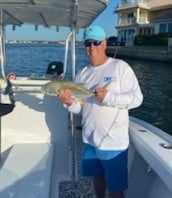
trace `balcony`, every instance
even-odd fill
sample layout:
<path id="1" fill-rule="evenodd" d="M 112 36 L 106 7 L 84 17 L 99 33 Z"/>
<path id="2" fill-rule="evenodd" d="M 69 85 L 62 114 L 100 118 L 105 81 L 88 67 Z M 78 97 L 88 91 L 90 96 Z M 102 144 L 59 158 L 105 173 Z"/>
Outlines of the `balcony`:
<path id="1" fill-rule="evenodd" d="M 122 3 L 118 3 L 115 10 L 116 12 L 127 9 L 140 7 L 143 8 L 147 9 L 148 8 L 149 8 L 147 4 L 148 1 L 146 0 L 125 0 L 125 1 L 120 2 Z"/>
<path id="2" fill-rule="evenodd" d="M 117 23 L 116 27 L 125 26 L 129 26 L 137 24 L 136 23 L 136 18 L 134 17 L 132 18 L 120 18 L 118 24 Z"/>

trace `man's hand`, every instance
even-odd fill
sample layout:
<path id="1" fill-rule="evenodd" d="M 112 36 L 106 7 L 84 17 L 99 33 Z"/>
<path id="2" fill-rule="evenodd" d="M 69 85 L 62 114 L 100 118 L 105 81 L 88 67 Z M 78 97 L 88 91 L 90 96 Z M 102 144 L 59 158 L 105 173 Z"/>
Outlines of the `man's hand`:
<path id="1" fill-rule="evenodd" d="M 71 90 L 67 89 L 60 91 L 60 93 L 58 95 L 59 100 L 64 104 L 66 104 L 68 106 L 72 105 L 73 101 L 72 97 L 72 93 Z"/>
<path id="2" fill-rule="evenodd" d="M 106 96 L 107 92 L 108 92 L 107 89 L 103 88 L 97 87 L 95 91 L 97 99 L 101 102 L 103 101 L 105 96 Z"/>

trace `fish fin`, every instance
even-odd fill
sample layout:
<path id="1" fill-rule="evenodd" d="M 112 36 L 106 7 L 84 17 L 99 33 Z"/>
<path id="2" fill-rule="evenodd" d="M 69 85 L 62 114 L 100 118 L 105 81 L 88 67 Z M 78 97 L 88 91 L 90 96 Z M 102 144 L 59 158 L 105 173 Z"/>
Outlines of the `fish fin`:
<path id="1" fill-rule="evenodd" d="M 107 83 L 101 88 L 107 88 L 108 86 L 111 82 L 111 81 Z"/>
<path id="2" fill-rule="evenodd" d="M 78 103 L 82 105 L 84 103 L 83 99 L 79 98 L 75 98 L 75 99 Z"/>
<path id="3" fill-rule="evenodd" d="M 83 99 L 78 97 L 72 96 L 72 99 L 79 103 L 81 106 L 84 102 L 84 100 Z"/>

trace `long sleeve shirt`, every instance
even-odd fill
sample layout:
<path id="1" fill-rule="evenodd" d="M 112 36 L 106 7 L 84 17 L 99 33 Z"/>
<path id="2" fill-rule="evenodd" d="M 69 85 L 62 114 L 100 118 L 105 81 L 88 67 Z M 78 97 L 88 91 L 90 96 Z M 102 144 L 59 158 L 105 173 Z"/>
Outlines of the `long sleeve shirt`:
<path id="1" fill-rule="evenodd" d="M 83 129 L 82 134 L 83 142 L 90 144 L 101 150 L 122 150 L 127 148 L 129 144 L 129 134 L 128 136 L 129 119 L 128 110 L 140 106 L 143 100 L 143 96 L 137 79 L 133 71 L 129 65 L 125 62 L 119 59 L 109 58 L 104 64 L 94 67 L 91 64 L 85 67 L 77 74 L 76 78 L 76 82 L 83 83 L 86 88 L 94 91 L 96 87 L 104 87 L 108 82 L 107 91 L 108 91 L 103 101 L 103 102 L 98 101 L 95 95 L 84 99 L 84 102 L 82 106 L 75 100 L 72 105 L 68 107 L 68 110 L 74 113 L 82 112 L 82 121 Z"/>

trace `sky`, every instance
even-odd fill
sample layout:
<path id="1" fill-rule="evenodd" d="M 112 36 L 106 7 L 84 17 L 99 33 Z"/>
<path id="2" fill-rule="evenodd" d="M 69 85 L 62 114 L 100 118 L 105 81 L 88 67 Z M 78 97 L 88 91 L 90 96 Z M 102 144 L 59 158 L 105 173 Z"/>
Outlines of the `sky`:
<path id="1" fill-rule="evenodd" d="M 69 32 L 69 28 L 64 28 L 60 27 L 59 32 L 56 31 L 56 27 L 48 28 L 44 28 L 43 26 L 39 26 L 37 31 L 35 31 L 35 27 L 30 25 L 24 25 L 20 27 L 16 27 L 15 32 L 13 29 L 12 31 L 12 26 L 7 26 L 6 29 L 6 39 L 9 40 L 42 40 L 55 41 L 64 40 L 64 36 L 65 34 L 65 39 Z M 105 29 L 107 36 L 108 37 L 112 36 L 116 36 L 116 31 L 115 27 L 117 19 L 117 15 L 115 13 L 114 15 L 114 10 L 117 4 L 120 0 L 109 0 L 109 2 L 108 6 L 97 18 L 93 23 L 94 24 L 100 25 Z M 82 40 L 82 36 L 83 30 L 80 30 L 78 34 L 77 35 L 77 40 Z"/>

